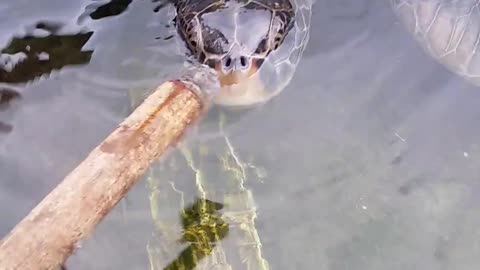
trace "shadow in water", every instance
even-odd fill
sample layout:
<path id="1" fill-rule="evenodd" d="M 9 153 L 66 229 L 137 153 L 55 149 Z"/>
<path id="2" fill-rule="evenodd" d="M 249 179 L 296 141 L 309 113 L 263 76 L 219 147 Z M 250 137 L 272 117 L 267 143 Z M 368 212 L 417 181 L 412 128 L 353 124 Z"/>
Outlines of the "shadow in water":
<path id="1" fill-rule="evenodd" d="M 195 269 L 199 261 L 211 254 L 217 242 L 223 239 L 228 235 L 229 225 L 221 217 L 219 210 L 223 209 L 223 204 L 204 199 L 198 199 L 190 206 L 185 208 L 181 216 L 183 230 L 183 235 L 180 241 L 184 243 L 190 243 L 190 245 L 182 251 L 176 259 L 163 268 L 165 270 L 176 270 L 180 269 L 189 270 Z"/>
<path id="2" fill-rule="evenodd" d="M 121 14 L 126 11 L 128 7 L 132 2 L 132 0 L 113 0 L 103 5 L 97 7 L 93 12 L 89 14 L 89 17 L 94 20 L 96 20 L 108 17 L 116 16 Z"/>
<path id="3" fill-rule="evenodd" d="M 21 94 L 16 91 L 11 89 L 5 88 L 1 88 L 0 86 L 0 111 L 3 111 L 9 108 L 12 102 L 17 99 L 21 98 Z M 11 131 L 13 127 L 9 124 L 0 121 L 0 133 L 7 133 Z"/>
<path id="4" fill-rule="evenodd" d="M 154 12 L 158 12 L 159 11 L 163 8 L 169 4 L 176 4 L 174 3 L 178 0 L 152 0 L 152 3 L 155 3 L 156 5 L 153 10 Z"/>

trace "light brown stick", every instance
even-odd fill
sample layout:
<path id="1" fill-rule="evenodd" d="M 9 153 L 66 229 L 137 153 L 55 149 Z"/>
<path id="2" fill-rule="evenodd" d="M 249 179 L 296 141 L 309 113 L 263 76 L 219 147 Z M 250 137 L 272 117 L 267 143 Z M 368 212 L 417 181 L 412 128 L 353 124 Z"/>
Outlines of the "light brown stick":
<path id="1" fill-rule="evenodd" d="M 184 81 L 178 80 L 164 83 L 152 94 L 110 135 L 75 169 L 20 222 L 3 240 L 0 245 L 0 270 L 21 270 L 54 269 L 63 263 L 73 251 L 77 242 L 86 238 L 107 213 L 114 207 L 145 172 L 149 165 L 179 140 L 189 125 L 198 119 L 205 107 L 204 100 L 198 94 L 198 85 Z"/>

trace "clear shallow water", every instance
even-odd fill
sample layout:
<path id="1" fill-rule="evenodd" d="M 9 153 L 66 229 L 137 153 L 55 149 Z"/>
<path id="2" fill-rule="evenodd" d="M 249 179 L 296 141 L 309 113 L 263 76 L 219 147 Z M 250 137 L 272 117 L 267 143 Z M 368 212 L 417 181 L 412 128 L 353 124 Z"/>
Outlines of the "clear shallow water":
<path id="1" fill-rule="evenodd" d="M 231 139 L 242 157 L 254 157 L 255 163 L 267 171 L 260 181 L 250 177 L 246 187 L 252 190 L 257 206 L 256 228 L 262 243 L 262 254 L 272 269 L 470 269 L 480 266 L 479 236 L 476 229 L 480 225 L 478 168 L 480 149 L 477 141 L 480 92 L 474 87 L 450 73 L 424 53 L 398 23 L 386 1 L 318 0 L 314 10 L 310 43 L 292 83 L 280 96 L 239 124 Z M 181 56 L 175 56 L 175 44 L 154 38 L 167 35 L 158 14 L 152 12 L 153 5 L 145 1 L 133 1 L 123 15 L 92 21 L 86 19 L 79 27 L 76 21 L 90 2 L 45 1 L 36 7 L 27 1 L 8 1 L 0 5 L 0 44 L 4 47 L 14 35 L 21 35 L 25 28 L 45 19 L 67 23 L 66 32 L 77 33 L 83 28 L 94 33 L 82 50 L 94 50 L 88 65 L 70 66 L 24 85 L 8 85 L 23 96 L 0 113 L 0 121 L 11 126 L 11 132 L 0 134 L 0 234 L 4 235 L 86 155 L 90 149 L 103 139 L 128 112 L 128 90 L 152 87 L 169 75 L 181 62 Z M 153 228 L 148 201 L 148 191 L 145 180 L 135 187 L 124 204 L 120 205 L 99 227 L 95 234 L 66 264 L 71 269 L 146 269 L 149 265 L 145 246 L 151 238 Z M 182 190 L 194 189 L 193 179 L 185 177 L 177 181 Z"/>

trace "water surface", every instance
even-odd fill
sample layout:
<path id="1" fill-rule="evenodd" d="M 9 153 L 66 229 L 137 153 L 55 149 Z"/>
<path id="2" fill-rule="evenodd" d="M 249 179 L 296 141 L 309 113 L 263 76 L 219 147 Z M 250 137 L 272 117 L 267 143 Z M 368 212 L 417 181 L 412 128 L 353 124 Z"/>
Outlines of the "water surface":
<path id="1" fill-rule="evenodd" d="M 261 177 L 247 178 L 246 187 L 252 191 L 257 207 L 256 227 L 262 244 L 262 255 L 272 269 L 473 269 L 480 266 L 479 233 L 479 143 L 480 90 L 448 71 L 425 54 L 396 20 L 386 0 L 318 0 L 314 10 L 310 44 L 292 82 L 282 94 L 238 124 L 230 140 L 240 154 L 262 168 Z M 175 72 L 183 60 L 174 40 L 169 38 L 165 9 L 153 13 L 155 5 L 147 1 L 115 1 L 113 8 L 100 8 L 109 1 L 68 1 L 44 0 L 40 5 L 27 1 L 5 0 L 0 5 L 0 47 L 12 49 L 3 52 L 0 62 L 33 55 L 17 76 L 10 76 L 8 61 L 0 75 L 2 93 L 10 93 L 0 112 L 0 235 L 4 235 L 104 138 L 129 112 L 128 91 L 150 89 Z M 146 247 L 154 230 L 150 212 L 148 182 L 142 181 L 132 190 L 125 203 L 118 206 L 67 263 L 68 269 L 149 269 Z M 39 40 L 57 37 L 46 48 L 39 42 L 28 51 L 20 45 L 8 47 L 17 37 L 17 45 L 27 35 L 34 35 Z M 181 190 L 195 189 L 191 175 L 177 180 Z"/>

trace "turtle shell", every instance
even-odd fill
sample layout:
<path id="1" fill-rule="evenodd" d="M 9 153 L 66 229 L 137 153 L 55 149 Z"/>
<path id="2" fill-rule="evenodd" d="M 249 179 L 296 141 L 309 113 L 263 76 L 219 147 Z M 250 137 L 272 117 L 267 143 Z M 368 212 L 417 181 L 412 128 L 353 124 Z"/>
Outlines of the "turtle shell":
<path id="1" fill-rule="evenodd" d="M 480 29 L 480 24 L 478 23 L 480 19 L 479 4 L 478 0 L 462 0 L 458 1 L 444 0 L 426 0 L 422 1 L 412 0 L 390 0 L 395 13 L 403 23 L 406 28 L 414 37 L 428 54 L 451 71 L 459 75 L 476 86 L 480 86 L 480 65 L 478 65 L 478 52 Z"/>

